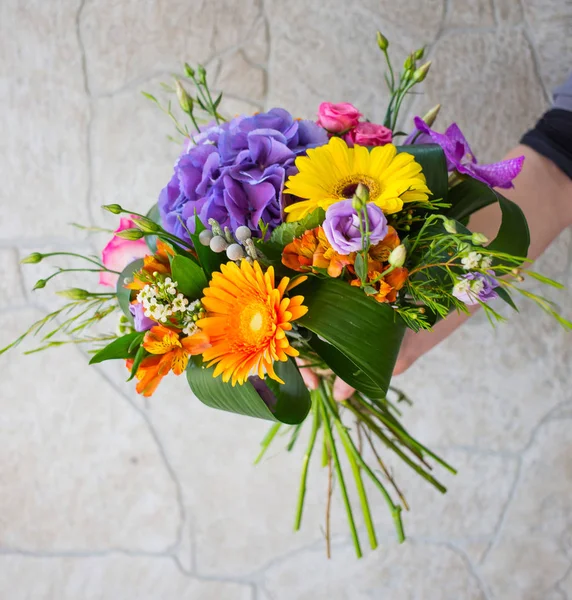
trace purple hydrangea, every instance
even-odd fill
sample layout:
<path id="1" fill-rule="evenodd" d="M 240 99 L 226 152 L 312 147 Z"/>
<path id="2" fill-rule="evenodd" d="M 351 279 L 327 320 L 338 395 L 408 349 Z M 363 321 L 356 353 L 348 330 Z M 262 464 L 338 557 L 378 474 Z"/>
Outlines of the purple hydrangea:
<path id="1" fill-rule="evenodd" d="M 332 205 L 327 209 L 323 227 L 326 236 L 333 249 L 340 254 L 345 255 L 362 249 L 362 241 L 360 229 L 360 219 L 353 205 L 352 200 L 342 200 Z M 370 243 L 375 245 L 386 237 L 388 230 L 387 220 L 381 209 L 373 203 L 366 204 L 369 223 Z"/>
<path id="2" fill-rule="evenodd" d="M 431 143 L 438 144 L 444 151 L 447 161 L 447 166 L 449 171 L 455 170 L 480 181 L 491 187 L 508 188 L 513 187 L 512 181 L 520 173 L 524 160 L 524 156 L 490 164 L 479 164 L 476 159 L 465 137 L 456 123 L 451 124 L 443 134 L 433 130 L 419 117 L 414 117 L 415 129 L 404 141 L 404 145 Z"/>
<path id="3" fill-rule="evenodd" d="M 168 184 L 161 192 L 158 203 L 163 226 L 171 233 L 187 240 L 188 236 L 185 227 L 194 232 L 194 218 L 195 212 L 205 225 L 211 217 L 232 230 L 243 224 L 258 233 L 261 219 L 271 230 L 281 223 L 282 191 L 286 178 L 295 172 L 294 159 L 309 148 L 326 144 L 328 140 L 326 131 L 313 122 L 294 119 L 285 109 L 275 108 L 269 111 L 252 116 L 241 116 L 220 125 L 211 125 L 195 138 L 195 143 L 189 143 L 185 151 L 176 162 L 173 176 Z"/>
<path id="4" fill-rule="evenodd" d="M 477 272 L 469 272 L 461 277 L 454 286 L 452 294 L 467 305 L 475 305 L 481 302 L 485 303 L 497 297 L 498 293 L 494 290 L 500 285 L 494 277 L 494 271 L 489 271 L 488 275 Z"/>

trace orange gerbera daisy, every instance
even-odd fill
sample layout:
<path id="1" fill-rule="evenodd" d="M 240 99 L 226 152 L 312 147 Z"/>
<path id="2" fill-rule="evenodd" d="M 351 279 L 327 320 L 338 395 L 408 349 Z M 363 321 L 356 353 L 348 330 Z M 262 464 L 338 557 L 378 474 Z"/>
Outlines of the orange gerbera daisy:
<path id="1" fill-rule="evenodd" d="M 322 228 L 318 227 L 312 230 L 308 230 L 301 236 L 285 246 L 282 256 L 282 263 L 287 267 L 295 271 L 304 272 L 314 271 L 315 268 L 326 269 L 330 277 L 339 277 L 344 267 L 353 264 L 355 257 L 355 253 L 346 256 L 338 253 L 332 248 Z"/>
<path id="2" fill-rule="evenodd" d="M 276 374 L 273 367 L 274 361 L 286 361 L 289 356 L 298 356 L 298 351 L 291 346 L 285 332 L 292 329 L 292 322 L 305 314 L 308 309 L 302 305 L 303 296 L 284 297 L 290 281 L 285 276 L 275 288 L 274 270 L 271 266 L 264 274 L 257 260 L 251 265 L 244 259 L 239 266 L 233 262 L 221 265 L 221 272 L 214 273 L 201 301 L 207 312 L 206 318 L 201 319 L 196 323 L 210 339 L 211 347 L 202 353 L 204 361 L 209 361 L 208 366 L 216 365 L 213 376 L 221 375 L 224 382 L 231 380 L 233 387 L 237 382 L 242 385 L 252 373 L 262 378 L 267 373 L 274 380 L 284 383 Z"/>
<path id="3" fill-rule="evenodd" d="M 141 363 L 136 374 L 138 381 L 136 391 L 144 396 L 148 397 L 152 395 L 164 376 L 171 371 L 176 375 L 183 373 L 187 366 L 190 355 L 196 355 L 201 353 L 210 346 L 208 336 L 201 330 L 188 337 L 180 338 L 177 332 L 162 325 L 158 325 L 151 328 L 146 334 L 142 345 L 152 356 L 146 357 Z M 131 368 L 134 360 L 127 360 L 127 367 Z"/>

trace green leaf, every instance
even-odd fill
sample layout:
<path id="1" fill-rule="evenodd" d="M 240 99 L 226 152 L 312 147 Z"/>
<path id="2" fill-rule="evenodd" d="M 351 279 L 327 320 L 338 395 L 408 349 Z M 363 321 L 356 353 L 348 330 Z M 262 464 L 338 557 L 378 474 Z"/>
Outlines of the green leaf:
<path id="1" fill-rule="evenodd" d="M 134 357 L 134 361 L 132 366 L 130 375 L 127 381 L 131 381 L 135 376 L 143 359 L 151 354 L 146 351 L 144 347 L 140 345 Z"/>
<path id="2" fill-rule="evenodd" d="M 124 314 L 133 322 L 133 317 L 128 309 L 131 302 L 131 296 L 132 290 L 128 289 L 124 287 L 125 280 L 132 278 L 134 272 L 140 270 L 143 266 L 143 259 L 137 259 L 125 267 L 118 278 L 116 292 L 119 305 Z"/>
<path id="3" fill-rule="evenodd" d="M 444 152 L 441 147 L 435 144 L 414 144 L 416 145 L 397 146 L 397 152 L 406 152 L 413 155 L 416 161 L 421 165 L 423 173 L 426 178 L 428 187 L 432 193 L 431 200 L 441 199 L 448 202 L 448 178 L 447 163 Z"/>
<path id="4" fill-rule="evenodd" d="M 364 394 L 368 397 L 373 399 L 384 398 L 386 394 L 380 387 L 373 382 L 371 378 L 362 371 L 344 354 L 331 344 L 322 340 L 314 334 L 309 341 L 310 346 L 315 350 L 333 372 L 351 386 Z"/>
<path id="5" fill-rule="evenodd" d="M 512 307 L 515 311 L 519 312 L 518 308 L 510 295 L 507 290 L 501 287 L 499 287 L 495 289 L 495 290 L 500 298 Z"/>
<path id="6" fill-rule="evenodd" d="M 200 232 L 206 229 L 196 214 L 195 216 L 195 232 L 191 236 L 191 240 L 197 254 L 200 265 L 205 273 L 206 277 L 210 279 L 211 274 L 215 271 L 220 271 L 220 265 L 228 261 L 228 259 L 225 252 L 220 253 L 216 253 L 211 250 L 209 246 L 204 246 L 200 243 L 199 236 Z"/>
<path id="7" fill-rule="evenodd" d="M 177 282 L 177 289 L 188 298 L 193 299 L 197 299 L 203 295 L 203 289 L 207 287 L 208 282 L 204 272 L 195 262 L 181 255 L 175 255 L 171 260 L 172 279 Z"/>
<path id="8" fill-rule="evenodd" d="M 274 366 L 277 375 L 284 380 L 286 384 L 280 384 L 266 377 L 265 381 L 276 399 L 275 405 L 271 407 L 267 405 L 249 381 L 242 385 L 233 386 L 229 383 L 223 382 L 221 376 L 213 377 L 214 367 L 208 368 L 196 365 L 192 360 L 187 371 L 187 377 L 190 388 L 199 400 L 208 406 L 222 410 L 253 417 L 290 424 L 301 423 L 307 415 L 310 408 L 310 395 L 293 360 L 289 359 L 286 363 L 276 362 Z"/>
<path id="9" fill-rule="evenodd" d="M 144 336 L 144 332 L 132 332 L 113 341 L 95 354 L 90 360 L 88 364 L 96 364 L 107 360 L 132 358 L 136 352 L 133 348 L 139 345 L 142 341 Z"/>
<path id="10" fill-rule="evenodd" d="M 485 184 L 472 178 L 468 178 L 450 189 L 448 199 L 452 206 L 447 212 L 447 216 L 458 221 L 462 222 L 475 212 L 485 207 L 498 201 L 498 197 L 495 191 Z"/>
<path id="11" fill-rule="evenodd" d="M 373 382 L 383 393 L 387 392 L 406 326 L 402 320 L 389 305 L 379 303 L 368 297 L 358 288 L 336 279 L 321 279 L 311 277 L 296 289 L 296 293 L 304 296 L 304 303 L 309 309 L 307 314 L 300 318 L 297 322 L 333 345 Z"/>
<path id="12" fill-rule="evenodd" d="M 148 218 L 159 225 L 161 225 L 161 221 L 157 202 L 155 203 L 146 214 L 147 218 Z M 157 236 L 153 235 L 147 235 L 145 238 L 147 245 L 153 254 L 157 251 Z"/>
<path id="13" fill-rule="evenodd" d="M 367 278 L 367 266 L 362 254 L 358 253 L 355 258 L 354 268 L 357 276 L 363 283 Z"/>
<path id="14" fill-rule="evenodd" d="M 487 247 L 489 250 L 509 254 L 518 257 L 526 258 L 527 256 L 530 243 L 530 235 L 527 221 L 520 207 L 512 201 L 505 198 L 499 194 L 495 194 L 497 195 L 502 214 L 502 219 L 500 228 L 496 237 Z"/>
<path id="15" fill-rule="evenodd" d="M 290 243 L 296 238 L 301 236 L 306 231 L 321 225 L 325 217 L 325 211 L 319 207 L 300 221 L 286 223 L 282 223 L 271 233 L 270 244 L 281 249 L 285 246 Z"/>

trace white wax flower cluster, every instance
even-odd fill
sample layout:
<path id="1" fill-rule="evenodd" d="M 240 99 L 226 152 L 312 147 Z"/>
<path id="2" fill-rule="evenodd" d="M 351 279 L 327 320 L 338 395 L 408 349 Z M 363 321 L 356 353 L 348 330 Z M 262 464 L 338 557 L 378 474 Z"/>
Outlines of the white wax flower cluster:
<path id="1" fill-rule="evenodd" d="M 156 281 L 153 285 L 148 284 L 141 290 L 137 296 L 137 300 L 142 304 L 145 316 L 161 323 L 166 323 L 170 318 L 175 317 L 180 325 L 185 335 L 193 335 L 198 329 L 195 322 L 202 307 L 201 302 L 198 300 L 191 302 L 181 293 L 177 291 L 177 285 L 179 284 L 168 277 L 163 281 Z"/>
<path id="2" fill-rule="evenodd" d="M 488 256 L 483 256 L 479 253 L 475 251 L 470 251 L 468 255 L 462 258 L 461 262 L 465 270 L 470 271 L 475 269 L 479 269 L 486 270 L 490 268 L 492 264 L 492 257 Z"/>

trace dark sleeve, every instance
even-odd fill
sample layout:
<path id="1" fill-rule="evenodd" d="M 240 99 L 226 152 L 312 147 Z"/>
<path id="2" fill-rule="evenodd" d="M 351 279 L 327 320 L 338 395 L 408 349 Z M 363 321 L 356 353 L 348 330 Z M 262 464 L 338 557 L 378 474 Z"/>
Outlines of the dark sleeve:
<path id="1" fill-rule="evenodd" d="M 545 113 L 533 129 L 527 132 L 521 139 L 521 143 L 530 147 L 556 164 L 566 175 L 572 179 L 572 112 L 561 109 L 552 109 Z"/>

